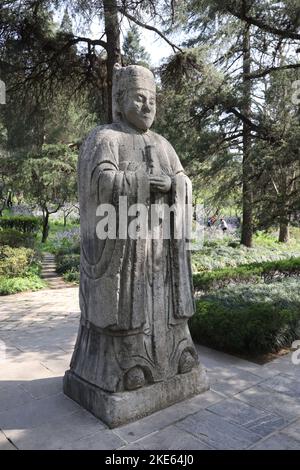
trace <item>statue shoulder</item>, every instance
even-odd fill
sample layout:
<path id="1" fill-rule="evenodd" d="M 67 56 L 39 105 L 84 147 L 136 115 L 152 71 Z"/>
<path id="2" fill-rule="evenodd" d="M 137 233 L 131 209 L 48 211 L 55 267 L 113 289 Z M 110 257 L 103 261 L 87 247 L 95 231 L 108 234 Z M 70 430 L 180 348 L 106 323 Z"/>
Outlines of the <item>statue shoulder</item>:
<path id="1" fill-rule="evenodd" d="M 161 135 L 156 133 L 157 132 L 150 131 L 151 134 L 150 134 L 154 141 L 155 141 L 164 147 L 167 152 L 175 153 L 176 154 L 175 150 L 172 145 L 166 138 Z"/>
<path id="2" fill-rule="evenodd" d="M 116 124 L 109 124 L 105 125 L 102 125 L 98 126 L 91 131 L 87 137 L 84 142 L 84 144 L 87 142 L 93 143 L 97 145 L 98 144 L 102 142 L 100 141 L 106 141 L 115 140 L 116 138 L 116 134 L 120 133 L 119 126 Z"/>
<path id="3" fill-rule="evenodd" d="M 113 123 L 113 124 L 102 125 L 98 126 L 91 131 L 83 142 L 80 151 L 81 158 L 85 158 L 93 153 L 98 149 L 102 147 L 109 146 L 114 146 L 118 145 L 119 138 L 120 134 L 120 130 L 118 124 Z"/>
<path id="4" fill-rule="evenodd" d="M 157 146 L 164 149 L 164 151 L 167 155 L 169 160 L 170 165 L 174 174 L 180 173 L 184 171 L 179 158 L 175 150 L 170 142 L 164 137 L 156 133 L 151 131 L 151 136 Z"/>

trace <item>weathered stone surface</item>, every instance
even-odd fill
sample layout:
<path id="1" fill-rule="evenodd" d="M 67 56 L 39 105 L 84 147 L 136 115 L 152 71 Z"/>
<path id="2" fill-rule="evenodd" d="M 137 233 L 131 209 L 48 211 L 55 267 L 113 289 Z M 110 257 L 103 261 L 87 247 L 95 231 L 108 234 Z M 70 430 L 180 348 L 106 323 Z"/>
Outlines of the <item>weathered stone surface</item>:
<path id="1" fill-rule="evenodd" d="M 10 430 L 17 429 L 25 429 L 34 427 L 48 422 L 52 420 L 54 416 L 58 413 L 62 416 L 77 411 L 80 409 L 78 405 L 60 393 L 60 394 L 40 399 L 39 400 L 33 399 L 22 405 L 17 406 L 13 409 L 7 410 L 0 413 L 0 427 L 10 438 L 9 434 Z"/>
<path id="2" fill-rule="evenodd" d="M 278 433 L 280 434 L 273 435 L 269 437 L 263 441 L 261 441 L 255 445 L 250 449 L 254 450 L 300 450 L 300 441 L 298 441 L 289 436 L 282 434 L 284 433 Z"/>
<path id="3" fill-rule="evenodd" d="M 179 374 L 167 381 L 160 382 L 132 391 L 112 393 L 108 393 L 93 385 L 85 382 L 70 371 L 65 374 L 64 381 L 64 392 L 75 401 L 79 403 L 111 427 L 113 428 L 125 423 L 139 419 L 159 409 L 161 409 L 180 401 L 207 390 L 208 386 L 206 374 L 203 370 L 200 373 L 197 367 L 190 372 L 180 375 Z"/>
<path id="4" fill-rule="evenodd" d="M 201 441 L 197 439 L 191 434 L 185 431 L 181 430 L 176 426 L 173 425 L 168 427 L 161 431 L 154 433 L 147 437 L 137 442 L 139 443 L 128 445 L 121 450 L 212 450 L 212 448 L 208 446 Z"/>
<path id="5" fill-rule="evenodd" d="M 190 234 L 192 199 L 191 182 L 184 172 L 176 152 L 166 139 L 149 130 L 155 117 L 155 84 L 153 75 L 149 70 L 139 66 L 131 66 L 123 68 L 116 67 L 113 88 L 114 123 L 94 129 L 83 144 L 79 161 L 79 190 L 81 225 L 80 327 L 70 369 L 65 375 L 64 392 L 113 427 L 148 414 L 206 390 L 208 386 L 205 371 L 200 367 L 197 354 L 190 335 L 187 322 L 194 312 L 194 306 L 190 255 L 187 245 Z"/>
<path id="6" fill-rule="evenodd" d="M 248 403 L 265 410 L 276 414 L 283 417 L 288 421 L 291 421 L 295 419 L 300 416 L 300 397 L 296 398 L 285 394 L 276 392 L 272 390 L 266 390 L 259 385 L 250 388 L 236 395 L 236 399 L 237 398 Z"/>
<path id="7" fill-rule="evenodd" d="M 224 450 L 245 449 L 259 440 L 260 436 L 242 427 L 232 423 L 220 416 L 214 414 L 206 410 L 203 410 L 175 424 L 180 428 L 192 434 L 209 446 L 216 449 Z"/>
<path id="8" fill-rule="evenodd" d="M 207 391 L 183 402 L 179 402 L 162 410 L 156 412 L 142 419 L 120 427 L 116 429 L 117 434 L 122 438 L 128 442 L 133 442 L 168 426 L 200 410 L 205 408 L 210 404 L 218 402 L 223 399 L 219 395 L 211 391 Z"/>
<path id="9" fill-rule="evenodd" d="M 278 429 L 282 428 L 287 422 L 280 416 L 257 408 L 234 398 L 232 399 L 227 399 L 219 403 L 217 403 L 209 407 L 208 410 L 250 430 L 261 436 L 265 436 Z"/>

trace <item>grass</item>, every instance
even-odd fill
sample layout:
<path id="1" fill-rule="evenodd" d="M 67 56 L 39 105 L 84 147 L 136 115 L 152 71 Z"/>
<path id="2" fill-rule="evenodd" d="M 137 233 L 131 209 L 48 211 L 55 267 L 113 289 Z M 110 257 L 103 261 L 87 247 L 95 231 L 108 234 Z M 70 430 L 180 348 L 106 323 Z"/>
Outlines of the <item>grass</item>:
<path id="1" fill-rule="evenodd" d="M 283 259 L 275 261 L 268 261 L 260 263 L 255 263 L 242 265 L 232 268 L 231 267 L 227 268 L 217 269 L 208 272 L 206 271 L 194 274 L 193 277 L 193 281 L 195 290 L 199 290 L 206 291 L 214 288 L 220 288 L 232 283 L 242 283 L 251 281 L 255 283 L 262 281 L 269 281 L 275 278 L 279 277 L 300 276 L 300 257 L 296 258 Z"/>
<path id="2" fill-rule="evenodd" d="M 228 237 L 221 240 L 206 241 L 204 246 L 201 250 L 192 252 L 192 268 L 194 273 L 206 272 L 229 267 L 233 268 L 242 265 L 257 263 L 268 261 L 273 261 L 295 257 L 300 257 L 300 238 L 298 238 L 300 229 L 295 229 L 292 231 L 294 238 L 287 244 L 278 243 L 275 236 L 258 233 L 254 238 L 253 248 L 248 248 L 240 245 L 238 241 Z"/>

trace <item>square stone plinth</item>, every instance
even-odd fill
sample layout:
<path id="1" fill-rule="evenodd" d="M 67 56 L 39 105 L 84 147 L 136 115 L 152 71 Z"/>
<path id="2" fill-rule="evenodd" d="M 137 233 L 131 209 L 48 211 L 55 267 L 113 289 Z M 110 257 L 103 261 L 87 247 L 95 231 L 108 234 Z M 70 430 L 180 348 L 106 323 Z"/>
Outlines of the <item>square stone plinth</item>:
<path id="1" fill-rule="evenodd" d="M 167 381 L 155 383 L 136 390 L 116 393 L 105 392 L 96 386 L 85 381 L 79 377 L 70 370 L 65 373 L 64 380 L 64 393 L 107 424 L 111 429 L 141 418 L 161 409 L 165 408 L 173 404 L 184 400 L 208 390 L 209 386 L 205 370 L 201 368 L 195 368 L 190 372 L 183 374 L 177 375 Z"/>

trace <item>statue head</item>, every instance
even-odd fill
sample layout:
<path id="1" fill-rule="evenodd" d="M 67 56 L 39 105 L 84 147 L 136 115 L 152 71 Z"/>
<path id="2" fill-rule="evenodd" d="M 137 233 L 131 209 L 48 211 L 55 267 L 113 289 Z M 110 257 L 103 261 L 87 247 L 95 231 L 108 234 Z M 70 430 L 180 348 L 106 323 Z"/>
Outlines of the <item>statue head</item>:
<path id="1" fill-rule="evenodd" d="M 134 65 L 125 67 L 116 64 L 114 68 L 113 87 L 113 118 L 114 122 L 118 121 L 122 121 L 140 130 L 145 131 L 150 128 L 154 120 L 156 109 L 156 89 L 154 77 L 151 71 L 141 66 Z"/>

